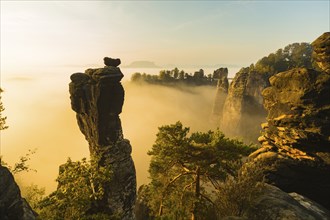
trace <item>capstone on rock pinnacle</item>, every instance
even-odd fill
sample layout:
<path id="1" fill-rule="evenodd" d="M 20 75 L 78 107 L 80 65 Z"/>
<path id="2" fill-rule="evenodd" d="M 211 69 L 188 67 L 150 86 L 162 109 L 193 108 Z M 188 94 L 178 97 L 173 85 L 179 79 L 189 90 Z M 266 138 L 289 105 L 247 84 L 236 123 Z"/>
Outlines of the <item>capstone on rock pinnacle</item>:
<path id="1" fill-rule="evenodd" d="M 120 65 L 121 64 L 121 60 L 117 58 L 117 59 L 110 58 L 108 57 L 104 57 L 104 64 L 107 66 L 116 67 Z"/>

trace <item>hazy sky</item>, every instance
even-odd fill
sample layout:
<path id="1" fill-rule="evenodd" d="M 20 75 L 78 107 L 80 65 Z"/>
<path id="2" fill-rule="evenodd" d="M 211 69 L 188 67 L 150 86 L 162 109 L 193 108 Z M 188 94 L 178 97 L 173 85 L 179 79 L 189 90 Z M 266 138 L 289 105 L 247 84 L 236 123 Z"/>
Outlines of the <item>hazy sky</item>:
<path id="1" fill-rule="evenodd" d="M 329 30 L 329 0 L 322 1 L 150 1 L 6 1 L 1 0 L 1 69 L 6 72 L 16 70 L 23 67 L 32 69 L 38 67 L 67 66 L 95 64 L 101 64 L 104 56 L 120 57 L 125 65 L 137 60 L 148 60 L 153 61 L 160 65 L 172 64 L 179 65 L 230 64 L 247 65 L 256 62 L 259 58 L 287 45 L 294 42 L 310 42 L 323 33 Z"/>
<path id="2" fill-rule="evenodd" d="M 329 31 L 329 1 L 91 1 L 1 1 L 1 86 L 5 91 L 2 95 L 2 100 L 6 109 L 3 114 L 8 117 L 7 122 L 9 129 L 1 132 L 0 153 L 6 161 L 12 164 L 29 149 L 39 148 L 30 165 L 38 170 L 38 174 L 29 174 L 23 181 L 34 182 L 41 186 L 47 186 L 48 192 L 56 188 L 55 180 L 59 165 L 65 162 L 67 157 L 77 160 L 88 156 L 88 146 L 76 123 L 75 114 L 71 109 L 68 88 L 71 74 L 92 67 L 103 67 L 103 56 L 120 57 L 124 66 L 138 60 L 152 61 L 161 67 L 171 63 L 181 69 L 188 66 L 203 67 L 207 65 L 223 64 L 241 67 L 249 65 L 268 54 L 295 42 L 311 42 L 323 33 Z M 179 120 L 196 130 L 209 128 L 207 118 L 213 103 L 215 92 L 209 89 L 190 94 L 178 93 L 169 89 L 155 87 L 142 89 L 124 85 L 126 92 L 124 108 L 121 115 L 124 134 L 126 138 L 130 139 L 133 147 L 133 158 L 136 163 L 138 182 L 143 183 L 147 181 L 148 157 L 146 153 L 153 143 L 158 126 L 175 122 Z M 121 70 L 128 76 L 127 70 Z"/>

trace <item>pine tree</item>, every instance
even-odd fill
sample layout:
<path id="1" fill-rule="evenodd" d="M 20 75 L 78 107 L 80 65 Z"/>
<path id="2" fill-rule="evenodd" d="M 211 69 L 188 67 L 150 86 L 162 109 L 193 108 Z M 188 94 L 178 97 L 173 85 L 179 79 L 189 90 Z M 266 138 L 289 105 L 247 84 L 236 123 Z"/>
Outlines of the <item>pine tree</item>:
<path id="1" fill-rule="evenodd" d="M 151 181 L 148 187 L 151 192 L 151 196 L 149 204 L 155 215 L 161 217 L 172 219 L 183 218 L 199 219 L 212 218 L 212 216 L 207 217 L 210 213 L 214 212 L 214 204 L 212 200 L 212 192 L 211 188 L 216 189 L 220 182 L 224 180 L 227 174 L 232 174 L 235 170 L 235 162 L 239 160 L 244 156 L 249 154 L 253 149 L 236 140 L 232 140 L 225 137 L 223 133 L 218 130 L 205 132 L 197 132 L 193 133 L 189 136 L 189 127 L 183 127 L 182 122 L 177 123 L 160 127 L 157 136 L 156 141 L 151 150 L 147 153 L 152 156 L 149 170 Z"/>

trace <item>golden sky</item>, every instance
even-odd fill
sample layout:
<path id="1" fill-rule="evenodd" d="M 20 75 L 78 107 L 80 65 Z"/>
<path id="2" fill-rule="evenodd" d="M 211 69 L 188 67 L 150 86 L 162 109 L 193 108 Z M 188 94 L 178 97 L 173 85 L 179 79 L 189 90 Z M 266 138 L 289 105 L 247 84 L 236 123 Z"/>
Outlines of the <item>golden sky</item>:
<path id="1" fill-rule="evenodd" d="M 221 67 L 230 66 L 240 67 L 247 66 L 268 54 L 295 42 L 311 42 L 324 32 L 329 31 L 329 1 L 5 1 L 1 0 L 1 86 L 5 91 L 2 95 L 9 129 L 1 132 L 1 153 L 10 164 L 16 161 L 30 149 L 39 149 L 31 161 L 31 166 L 39 172 L 23 176 L 22 181 L 27 183 L 34 182 L 41 186 L 47 186 L 48 191 L 54 189 L 58 166 L 66 161 L 67 156 L 76 160 L 88 156 L 87 143 L 77 127 L 74 113 L 71 109 L 68 90 L 69 76 L 75 72 L 81 72 L 90 67 L 103 67 L 103 56 L 120 57 L 124 66 L 136 60 L 149 60 L 161 66 L 194 67 L 203 68 L 208 65 Z M 176 93 L 171 90 L 157 87 L 141 89 L 126 86 L 126 101 L 122 115 L 124 134 L 132 142 L 134 159 L 137 165 L 139 183 L 147 182 L 148 157 L 145 152 L 151 147 L 158 126 L 179 120 L 196 130 L 205 128 L 205 120 L 208 116 L 215 94 L 211 91 L 202 89 L 195 94 Z M 196 103 L 196 98 L 203 103 Z M 202 114 L 201 118 L 195 117 Z"/>

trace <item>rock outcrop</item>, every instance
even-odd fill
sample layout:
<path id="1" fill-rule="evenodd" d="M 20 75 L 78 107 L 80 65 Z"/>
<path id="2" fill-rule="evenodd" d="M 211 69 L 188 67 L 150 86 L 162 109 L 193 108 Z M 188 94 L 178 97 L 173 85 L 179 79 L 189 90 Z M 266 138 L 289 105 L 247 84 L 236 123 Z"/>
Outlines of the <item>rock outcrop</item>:
<path id="1" fill-rule="evenodd" d="M 88 69 L 83 73 L 76 73 L 71 76 L 70 91 L 71 105 L 76 114 L 79 127 L 89 144 L 89 148 L 92 161 L 96 161 L 97 165 L 109 168 L 112 173 L 112 177 L 104 187 L 105 193 L 104 198 L 98 206 L 101 212 L 105 212 L 117 216 L 121 219 L 134 219 L 133 213 L 136 194 L 136 176 L 134 164 L 131 155 L 131 146 L 128 140 L 124 139 L 119 114 L 121 113 L 124 100 L 124 90 L 120 82 L 123 76 L 122 72 L 116 66 L 120 61 L 104 59 L 107 66 L 103 68 L 93 69 Z"/>
<path id="2" fill-rule="evenodd" d="M 223 114 L 219 124 L 222 131 L 229 136 L 238 136 L 247 142 L 251 141 L 256 142 L 261 130 L 260 129 L 259 124 L 266 120 L 266 111 L 263 107 L 263 100 L 262 91 L 269 86 L 269 78 L 277 73 L 287 71 L 293 68 L 297 67 L 312 68 L 313 64 L 312 53 L 312 45 L 308 43 L 293 43 L 266 56 L 257 61 L 255 64 L 251 64 L 249 67 L 243 68 L 237 73 L 230 86 L 224 107 L 222 110 Z M 316 62 L 322 64 L 323 68 L 329 70 L 329 58 L 324 53 L 329 50 L 326 41 L 326 36 L 324 36 L 315 43 L 316 49 L 313 53 L 317 56 Z"/>
<path id="3" fill-rule="evenodd" d="M 247 219 L 267 219 L 271 220 L 282 219 L 298 220 L 305 219 L 315 220 L 324 219 L 329 219 L 330 215 L 329 211 L 318 204 L 296 193 L 288 194 L 284 192 L 278 188 L 270 185 L 266 185 L 268 186 L 264 189 L 264 194 L 258 197 L 254 202 L 251 209 L 246 213 Z"/>
<path id="4" fill-rule="evenodd" d="M 282 219 L 299 220 L 303 219 L 316 220 L 323 220 L 330 219 L 330 212 L 322 206 L 315 202 L 307 198 L 296 193 L 287 193 L 274 186 L 266 184 L 264 188 L 263 193 L 255 199 L 251 205 L 251 207 L 245 210 L 240 217 L 236 216 L 229 216 L 222 219 L 225 220 L 257 220 L 261 219 L 276 220 Z"/>
<path id="5" fill-rule="evenodd" d="M 264 121 L 266 116 L 266 112 L 262 105 L 263 99 L 261 95 L 261 91 L 269 85 L 268 80 L 268 76 L 257 73 L 258 72 L 249 71 L 249 68 L 242 68 L 236 75 L 229 87 L 228 94 L 223 106 L 222 112 L 222 116 L 220 120 L 220 129 L 224 131 L 227 135 L 232 136 L 240 136 L 253 141 L 253 137 L 257 137 L 260 131 L 259 124 Z"/>
<path id="6" fill-rule="evenodd" d="M 226 68 L 220 68 L 216 70 L 215 70 L 213 74 L 214 78 L 216 76 L 217 80 L 218 78 L 217 88 L 214 105 L 213 107 L 213 111 L 212 115 L 216 118 L 215 119 L 220 121 L 221 116 L 222 118 L 223 112 L 223 108 L 225 101 L 227 97 L 229 84 L 228 77 L 228 69 Z"/>
<path id="7" fill-rule="evenodd" d="M 268 181 L 286 192 L 295 192 L 313 200 L 327 208 L 330 209 L 330 103 L 330 75 L 325 64 L 321 62 L 320 69 L 325 71 L 320 72 L 312 69 L 298 68 L 276 74 L 270 78 L 270 82 L 271 86 L 267 88 L 262 92 L 264 99 L 264 105 L 268 112 L 267 122 L 262 124 L 263 134 L 258 139 L 262 146 L 260 149 L 250 155 L 251 159 L 268 161 L 271 166 L 266 172 Z M 330 38 L 328 37 L 330 33 L 321 36 L 321 40 L 324 45 L 329 45 Z M 329 55 L 329 49 L 327 53 L 321 53 L 322 57 L 316 60 L 322 61 L 324 57 Z M 313 44 L 318 46 L 319 38 Z M 326 37 L 329 42 L 323 42 Z"/>
<path id="8" fill-rule="evenodd" d="M 5 167 L 0 165 L 0 220 L 32 220 L 37 219 L 37 214 L 34 212 L 25 199 L 21 197 L 21 193 L 19 188 L 15 181 L 13 176 L 9 170 Z"/>
<path id="9" fill-rule="evenodd" d="M 330 212 L 326 209 L 317 203 L 296 193 L 291 193 L 289 194 L 272 185 L 266 184 L 263 190 L 263 193 L 255 199 L 248 209 L 244 210 L 241 217 L 235 216 L 231 216 L 223 218 L 223 220 L 261 220 L 265 219 L 270 220 L 278 220 L 282 219 L 299 220 L 305 219 L 314 220 L 325 220 L 330 219 Z"/>
<path id="10" fill-rule="evenodd" d="M 329 74 L 330 74 L 330 32 L 327 32 L 322 35 L 316 40 L 312 43 L 313 49 L 313 57 L 317 64 L 320 69 L 325 72 Z"/>

